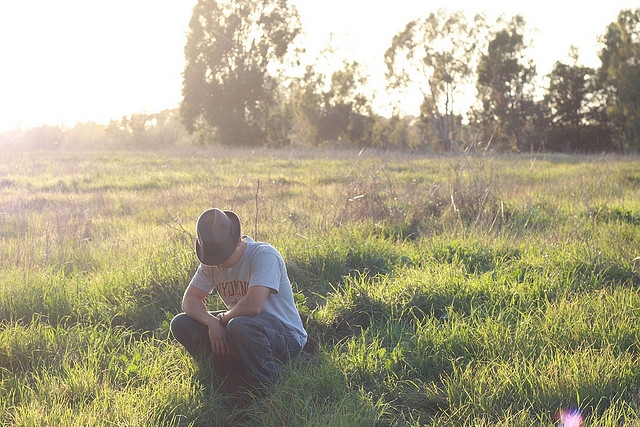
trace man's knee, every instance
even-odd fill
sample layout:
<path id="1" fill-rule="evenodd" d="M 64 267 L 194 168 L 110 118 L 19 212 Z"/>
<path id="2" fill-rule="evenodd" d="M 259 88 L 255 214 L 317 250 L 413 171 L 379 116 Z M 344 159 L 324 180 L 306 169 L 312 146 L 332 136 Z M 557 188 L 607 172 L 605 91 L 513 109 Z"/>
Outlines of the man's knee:
<path id="1" fill-rule="evenodd" d="M 173 337 L 179 341 L 181 340 L 178 338 L 184 335 L 185 331 L 189 329 L 189 325 L 193 323 L 193 319 L 191 319 L 188 315 L 184 313 L 180 313 L 173 318 L 170 324 L 170 331 Z"/>
<path id="2" fill-rule="evenodd" d="M 232 318 L 227 324 L 226 329 L 227 333 L 232 336 L 242 336 L 249 332 L 254 327 L 253 324 L 255 323 L 251 317 L 247 316 L 240 316 Z"/>

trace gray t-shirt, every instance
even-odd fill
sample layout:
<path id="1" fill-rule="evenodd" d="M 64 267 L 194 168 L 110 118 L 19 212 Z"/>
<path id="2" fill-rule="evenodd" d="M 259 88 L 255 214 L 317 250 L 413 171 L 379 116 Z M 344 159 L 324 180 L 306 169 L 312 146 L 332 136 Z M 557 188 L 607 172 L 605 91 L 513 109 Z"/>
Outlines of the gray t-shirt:
<path id="1" fill-rule="evenodd" d="M 272 246 L 266 243 L 253 241 L 250 237 L 245 236 L 247 247 L 241 260 L 231 268 L 216 268 L 200 264 L 189 285 L 202 290 L 210 294 L 215 290 L 228 308 L 232 308 L 247 292 L 248 288 L 257 285 L 268 287 L 271 291 L 265 302 L 263 311 L 273 315 L 282 321 L 296 335 L 301 347 L 305 345 L 307 338 L 307 334 L 304 328 L 298 311 L 295 305 L 291 286 L 284 261 L 280 253 Z"/>

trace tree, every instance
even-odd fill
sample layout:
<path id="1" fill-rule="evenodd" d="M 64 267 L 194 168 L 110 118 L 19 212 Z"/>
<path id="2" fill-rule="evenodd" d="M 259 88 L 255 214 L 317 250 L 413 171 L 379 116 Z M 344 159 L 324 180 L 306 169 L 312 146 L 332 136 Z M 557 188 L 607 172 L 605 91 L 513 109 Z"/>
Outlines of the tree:
<path id="1" fill-rule="evenodd" d="M 606 118 L 602 94 L 598 87 L 596 71 L 592 68 L 578 65 L 578 55 L 576 47 L 572 47 L 570 55 L 573 61 L 572 65 L 556 62 L 549 76 L 549 86 L 543 101 L 547 111 L 547 115 L 550 125 L 547 131 L 547 142 L 545 148 L 556 151 L 572 151 L 589 152 L 611 149 L 609 134 L 606 124 Z"/>
<path id="2" fill-rule="evenodd" d="M 517 149 L 522 151 L 536 142 L 526 136 L 532 126 L 531 120 L 536 114 L 536 105 L 533 100 L 534 86 L 533 82 L 536 75 L 535 67 L 531 61 L 526 62 L 524 54 L 526 47 L 524 40 L 525 20 L 520 16 L 516 16 L 494 35 L 489 43 L 487 53 L 482 56 L 478 69 L 478 78 L 477 87 L 482 106 L 479 119 L 482 125 L 485 141 L 492 141 L 501 150 Z"/>
<path id="3" fill-rule="evenodd" d="M 142 148 L 177 145 L 188 140 L 184 127 L 180 122 L 177 110 L 164 110 L 156 114 L 139 113 L 123 116 L 120 121 L 112 120 L 106 128 L 106 134 L 113 143 L 123 146 Z"/>
<path id="4" fill-rule="evenodd" d="M 47 125 L 43 125 L 39 127 L 32 128 L 22 132 L 20 144 L 22 149 L 49 150 L 57 149 L 62 145 L 64 145 L 64 131 L 59 127 Z"/>
<path id="5" fill-rule="evenodd" d="M 302 30 L 297 10 L 284 0 L 199 0 L 193 11 L 187 43 L 185 49 L 186 65 L 183 77 L 183 100 L 181 104 L 181 115 L 184 125 L 191 134 L 196 131 L 215 132 L 216 140 L 227 145 L 242 143 L 255 145 L 267 142 L 268 135 L 281 134 L 280 130 L 272 133 L 269 127 L 274 108 L 279 107 L 277 102 L 279 83 L 272 73 L 275 67 L 284 63 L 293 41 Z"/>
<path id="6" fill-rule="evenodd" d="M 321 129 L 321 133 L 325 140 L 337 139 L 343 137 L 352 143 L 362 143 L 368 134 L 367 120 L 371 115 L 371 110 L 368 98 L 360 90 L 366 83 L 367 79 L 361 72 L 361 66 L 355 61 L 344 60 L 342 65 L 343 67 L 333 72 L 329 90 L 323 93 L 325 115 Z"/>
<path id="7" fill-rule="evenodd" d="M 624 10 L 619 13 L 617 21 L 609 25 L 603 38 L 604 47 L 600 54 L 602 65 L 600 71 L 600 77 L 607 92 L 607 110 L 617 133 L 619 146 L 625 150 L 640 150 L 640 8 L 634 11 Z"/>
<path id="8" fill-rule="evenodd" d="M 317 144 L 327 141 L 341 140 L 356 144 L 367 141 L 372 127 L 371 110 L 370 102 L 361 90 L 366 83 L 366 77 L 362 75 L 360 65 L 355 61 L 342 60 L 342 68 L 333 71 L 329 77 L 312 65 L 308 66 L 303 77 L 297 80 L 291 96 L 297 116 L 297 130 L 301 139 L 312 144 Z M 333 53 L 330 48 L 322 53 L 326 62 Z"/>
<path id="9" fill-rule="evenodd" d="M 479 30 L 484 24 L 484 18 L 477 16 L 474 25 L 469 25 L 463 12 L 448 13 L 442 9 L 436 14 L 431 13 L 427 19 L 410 21 L 403 30 L 394 37 L 391 45 L 385 53 L 386 75 L 390 89 L 406 89 L 415 84 L 422 94 L 421 117 L 426 125 L 436 130 L 439 139 L 445 150 L 450 150 L 452 142 L 459 138 L 460 128 L 459 111 L 456 115 L 456 98 L 463 95 L 460 90 L 466 85 L 470 84 L 474 71 L 474 56 L 478 50 L 479 40 L 477 36 Z"/>

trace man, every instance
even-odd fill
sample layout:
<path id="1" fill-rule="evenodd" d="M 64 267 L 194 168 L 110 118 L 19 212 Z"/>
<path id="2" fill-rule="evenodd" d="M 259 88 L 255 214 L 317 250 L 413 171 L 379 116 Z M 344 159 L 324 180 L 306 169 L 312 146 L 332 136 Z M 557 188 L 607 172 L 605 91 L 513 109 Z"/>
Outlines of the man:
<path id="1" fill-rule="evenodd" d="M 278 379 L 281 369 L 281 364 L 298 355 L 306 343 L 307 335 L 294 302 L 293 294 L 283 258 L 274 247 L 266 243 L 252 241 L 250 237 L 241 235 L 240 221 L 235 213 L 214 208 L 204 211 L 196 221 L 197 239 L 195 245 L 196 255 L 201 263 L 185 291 L 182 303 L 183 313 L 177 315 L 171 322 L 171 333 L 193 357 L 203 360 L 213 357 L 213 365 L 219 373 L 234 372 L 252 383 L 270 384 Z M 208 312 L 205 299 L 215 289 L 228 310 L 217 312 Z"/>

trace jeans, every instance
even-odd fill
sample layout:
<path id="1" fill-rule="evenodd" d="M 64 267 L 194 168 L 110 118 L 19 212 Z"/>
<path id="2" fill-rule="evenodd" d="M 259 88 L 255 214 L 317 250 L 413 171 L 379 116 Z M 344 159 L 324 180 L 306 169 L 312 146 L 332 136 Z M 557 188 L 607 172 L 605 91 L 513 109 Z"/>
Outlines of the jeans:
<path id="1" fill-rule="evenodd" d="M 294 334 L 284 326 L 282 322 L 274 316 L 263 312 L 255 316 L 239 316 L 231 319 L 227 324 L 224 339 L 230 350 L 230 354 L 223 356 L 218 356 L 213 353 L 208 333 L 208 327 L 193 319 L 185 313 L 177 314 L 171 322 L 170 329 L 173 336 L 196 360 L 207 360 L 212 357 L 214 366 L 218 372 L 225 371 L 238 374 L 242 376 L 247 373 L 255 379 L 262 383 L 274 383 L 281 374 L 281 364 L 287 362 L 301 353 L 302 349 Z M 215 315 L 219 312 L 211 312 Z"/>

